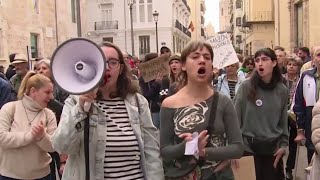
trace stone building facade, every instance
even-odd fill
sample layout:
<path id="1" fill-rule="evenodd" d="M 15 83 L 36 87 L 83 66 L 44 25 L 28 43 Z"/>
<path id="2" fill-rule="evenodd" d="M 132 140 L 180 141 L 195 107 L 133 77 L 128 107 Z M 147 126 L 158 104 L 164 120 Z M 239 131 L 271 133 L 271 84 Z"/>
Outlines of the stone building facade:
<path id="1" fill-rule="evenodd" d="M 6 66 L 9 64 L 8 55 L 12 53 L 22 53 L 27 54 L 28 51 L 30 60 L 41 57 L 50 57 L 57 46 L 64 41 L 70 38 L 78 36 L 77 31 L 77 13 L 76 6 L 77 0 L 54 0 L 50 1 L 32 0 L 23 1 L 19 0 L 0 0 L 0 64 Z M 83 7 L 80 12 L 85 14 L 85 10 Z M 83 1 L 81 0 L 81 3 L 80 7 L 82 7 Z"/>

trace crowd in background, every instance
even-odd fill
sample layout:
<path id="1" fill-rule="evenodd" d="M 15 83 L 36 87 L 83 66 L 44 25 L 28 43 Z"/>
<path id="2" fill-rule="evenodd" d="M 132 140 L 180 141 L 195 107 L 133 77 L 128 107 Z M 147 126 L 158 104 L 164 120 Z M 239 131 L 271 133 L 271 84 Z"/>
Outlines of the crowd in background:
<path id="1" fill-rule="evenodd" d="M 227 66 L 222 69 L 213 68 L 212 63 L 214 55 L 210 44 L 203 41 L 191 41 L 180 54 L 172 54 L 170 48 L 163 46 L 158 53 L 149 53 L 141 60 L 122 51 L 113 43 L 102 43 L 100 47 L 106 55 L 108 68 L 103 82 L 97 93 L 88 93 L 78 96 L 70 95 L 53 83 L 49 59 L 38 58 L 31 71 L 26 55 L 19 53 L 9 55 L 10 64 L 6 71 L 0 65 L 0 180 L 9 179 L 38 179 L 49 180 L 62 178 L 69 179 L 86 179 L 82 136 L 85 118 L 90 121 L 90 179 L 193 179 L 233 179 L 232 167 L 237 167 L 239 157 L 253 155 L 257 180 L 284 179 L 292 179 L 296 161 L 297 146 L 306 145 L 308 164 L 312 163 L 312 157 L 319 158 L 315 154 L 320 153 L 319 142 L 320 77 L 320 46 L 297 48 L 292 54 L 281 47 L 260 49 L 252 56 L 237 54 L 239 62 Z M 139 64 L 155 59 L 160 56 L 167 56 L 170 70 L 166 75 L 158 73 L 156 79 L 145 82 L 139 70 Z M 188 142 L 193 139 L 195 131 L 198 136 L 198 152 L 197 156 L 183 154 Z M 95 101 L 88 115 L 83 109 L 85 101 Z M 287 152 L 288 156 L 286 163 L 282 158 Z"/>

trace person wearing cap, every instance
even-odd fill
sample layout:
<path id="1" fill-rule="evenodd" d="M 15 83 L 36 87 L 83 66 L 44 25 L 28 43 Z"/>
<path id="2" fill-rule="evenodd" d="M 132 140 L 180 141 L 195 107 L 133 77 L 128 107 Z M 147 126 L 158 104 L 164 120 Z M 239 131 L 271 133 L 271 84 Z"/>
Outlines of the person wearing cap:
<path id="1" fill-rule="evenodd" d="M 144 81 L 143 77 L 140 77 L 139 80 L 139 85 L 140 85 L 143 96 L 148 100 L 150 107 L 152 118 L 153 123 L 155 127 L 159 129 L 160 125 L 160 115 L 159 117 L 160 109 L 160 98 L 159 91 L 160 93 L 161 84 L 163 76 L 160 72 L 157 76 L 157 78 L 148 82 L 144 82 Z M 144 63 L 148 61 L 158 57 L 158 53 L 149 53 L 145 55 Z"/>
<path id="2" fill-rule="evenodd" d="M 20 85 L 22 81 L 22 80 L 27 73 L 28 71 L 28 62 L 27 57 L 23 54 L 18 53 L 18 54 L 15 55 L 14 60 L 11 64 L 15 67 L 16 73 L 13 77 L 11 77 L 10 81 L 13 86 L 14 89 L 17 94 L 20 87 Z"/>
<path id="3" fill-rule="evenodd" d="M 171 50 L 166 46 L 162 46 L 160 50 L 160 53 L 161 57 L 162 55 L 166 55 L 171 56 Z"/>
<path id="4" fill-rule="evenodd" d="M 165 76 L 163 77 L 160 91 L 160 99 L 161 103 L 167 96 L 172 95 L 175 93 L 176 83 L 178 80 L 179 73 L 180 73 L 182 68 L 181 62 L 181 58 L 179 55 L 175 54 L 169 58 L 169 60 L 170 72 L 168 76 Z"/>
<path id="5" fill-rule="evenodd" d="M 10 80 L 16 73 L 14 66 L 11 64 L 10 64 L 5 74 L 7 79 Z M 10 63 L 12 63 L 14 60 L 16 53 L 13 53 L 9 55 L 9 57 Z"/>

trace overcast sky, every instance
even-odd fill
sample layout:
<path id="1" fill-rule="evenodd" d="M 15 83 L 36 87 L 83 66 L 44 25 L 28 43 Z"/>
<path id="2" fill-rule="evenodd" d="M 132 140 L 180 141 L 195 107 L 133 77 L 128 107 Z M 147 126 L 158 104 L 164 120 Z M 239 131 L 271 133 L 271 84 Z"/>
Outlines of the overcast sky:
<path id="1" fill-rule="evenodd" d="M 214 27 L 216 32 L 220 31 L 219 30 L 219 0 L 207 0 L 205 1 L 206 5 L 205 21 L 205 25 L 206 24 L 210 22 L 211 22 Z"/>

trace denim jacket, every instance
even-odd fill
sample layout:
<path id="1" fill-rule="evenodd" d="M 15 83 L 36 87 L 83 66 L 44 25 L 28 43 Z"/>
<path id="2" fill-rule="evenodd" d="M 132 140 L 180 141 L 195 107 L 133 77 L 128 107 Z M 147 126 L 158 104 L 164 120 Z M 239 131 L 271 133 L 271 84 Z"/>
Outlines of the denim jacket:
<path id="1" fill-rule="evenodd" d="M 224 74 L 218 77 L 217 86 L 217 91 L 218 91 L 227 96 L 230 98 L 230 92 L 229 88 L 228 81 L 226 74 Z M 238 89 L 240 85 L 243 81 L 244 80 L 242 80 L 238 78 L 238 79 L 235 89 L 235 94 L 236 94 Z"/>
<path id="2" fill-rule="evenodd" d="M 83 135 L 84 119 L 88 116 L 82 109 L 79 103 L 79 96 L 70 96 L 65 102 L 65 104 L 59 125 L 53 137 L 53 146 L 56 151 L 60 153 L 64 153 L 69 156 L 66 165 L 63 175 L 64 180 L 85 180 L 85 171 L 84 142 Z M 144 176 L 144 180 L 151 180 L 155 179 L 163 180 L 164 178 L 162 163 L 160 156 L 159 143 L 156 137 L 156 129 L 153 125 L 147 100 L 141 94 L 137 94 L 139 103 L 137 102 L 134 93 L 125 98 L 125 104 L 133 130 L 137 138 L 139 144 L 141 155 L 140 163 Z M 104 180 L 104 164 L 106 141 L 106 119 L 104 115 L 93 102 L 90 114 L 89 158 L 90 170 L 90 180 Z M 138 111 L 138 103 L 140 106 L 140 115 Z"/>

